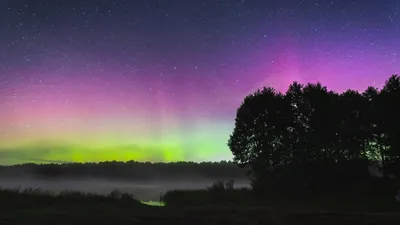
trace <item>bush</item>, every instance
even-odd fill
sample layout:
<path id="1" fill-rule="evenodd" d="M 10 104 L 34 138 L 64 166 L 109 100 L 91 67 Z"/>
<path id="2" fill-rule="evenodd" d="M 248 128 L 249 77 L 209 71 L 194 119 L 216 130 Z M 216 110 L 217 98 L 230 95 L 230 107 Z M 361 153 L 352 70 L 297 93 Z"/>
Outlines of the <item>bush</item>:
<path id="1" fill-rule="evenodd" d="M 164 194 L 162 199 L 166 204 L 168 206 L 193 206 L 216 205 L 220 205 L 241 204 L 254 201 L 251 191 L 245 188 L 239 189 L 234 189 L 234 185 L 232 180 L 227 182 L 219 181 L 213 183 L 213 185 L 204 190 L 175 190 L 169 191 Z"/>

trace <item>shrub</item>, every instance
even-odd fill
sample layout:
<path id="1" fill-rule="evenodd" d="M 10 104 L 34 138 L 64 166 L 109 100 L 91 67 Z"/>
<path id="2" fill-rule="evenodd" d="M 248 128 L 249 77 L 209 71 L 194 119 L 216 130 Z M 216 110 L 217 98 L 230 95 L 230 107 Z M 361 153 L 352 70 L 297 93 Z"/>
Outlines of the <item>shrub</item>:
<path id="1" fill-rule="evenodd" d="M 203 190 L 176 190 L 168 191 L 164 194 L 162 199 L 166 204 L 168 206 L 193 206 L 216 205 L 236 204 L 238 203 L 242 204 L 247 202 L 251 202 L 254 200 L 251 191 L 245 188 L 239 189 L 234 189 L 234 185 L 232 180 L 227 182 L 219 181 L 214 182 L 213 185 Z"/>

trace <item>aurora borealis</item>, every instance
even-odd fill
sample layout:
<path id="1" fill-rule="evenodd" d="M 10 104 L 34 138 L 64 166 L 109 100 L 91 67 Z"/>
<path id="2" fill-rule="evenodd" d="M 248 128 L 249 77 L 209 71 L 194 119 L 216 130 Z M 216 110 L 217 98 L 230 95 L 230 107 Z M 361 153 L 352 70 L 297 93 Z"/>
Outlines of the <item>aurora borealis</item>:
<path id="1" fill-rule="evenodd" d="M 293 80 L 303 83 L 320 81 L 330 89 L 341 91 L 348 89 L 364 90 L 369 84 L 380 88 L 389 75 L 400 73 L 400 2 L 393 0 L 281 0 L 187 0 L 183 1 L 163 0 L 96 0 L 3 0 L 0 4 L 0 164 L 27 162 L 75 162 L 112 160 L 165 161 L 211 161 L 232 159 L 226 143 L 233 128 L 236 109 L 246 95 L 263 86 L 271 86 L 283 92 Z"/>

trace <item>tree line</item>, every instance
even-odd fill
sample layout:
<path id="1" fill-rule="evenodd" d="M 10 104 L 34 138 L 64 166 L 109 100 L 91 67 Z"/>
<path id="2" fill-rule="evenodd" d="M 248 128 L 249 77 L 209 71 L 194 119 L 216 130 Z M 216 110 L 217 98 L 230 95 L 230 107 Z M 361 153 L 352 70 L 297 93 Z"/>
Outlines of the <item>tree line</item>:
<path id="1" fill-rule="evenodd" d="M 247 96 L 237 110 L 234 129 L 228 141 L 228 145 L 234 156 L 234 162 L 242 167 L 250 167 L 254 187 L 302 188 L 308 187 L 348 185 L 371 179 L 368 168 L 373 162 L 382 165 L 384 176 L 390 173 L 398 174 L 400 170 L 400 77 L 396 74 L 388 79 L 381 90 L 371 86 L 362 92 L 350 90 L 340 93 L 329 90 L 320 83 L 314 83 L 302 84 L 295 82 L 290 85 L 286 93 L 281 93 L 268 86 Z"/>
<path id="2" fill-rule="evenodd" d="M 158 163 L 130 161 L 126 162 L 108 161 L 110 162 L 90 163 L 77 163 L 55 164 L 25 164 L 9 166 L 0 166 L 0 178 L 28 178 L 51 179 L 84 179 L 88 178 L 107 179 L 115 179 L 131 181 L 150 180 L 167 181 L 173 179 L 184 179 L 188 180 L 193 179 L 210 179 L 214 180 L 225 179 L 246 179 L 246 171 L 237 167 L 233 162 L 226 161 L 216 162 L 200 162 L 202 163 L 190 162 Z"/>

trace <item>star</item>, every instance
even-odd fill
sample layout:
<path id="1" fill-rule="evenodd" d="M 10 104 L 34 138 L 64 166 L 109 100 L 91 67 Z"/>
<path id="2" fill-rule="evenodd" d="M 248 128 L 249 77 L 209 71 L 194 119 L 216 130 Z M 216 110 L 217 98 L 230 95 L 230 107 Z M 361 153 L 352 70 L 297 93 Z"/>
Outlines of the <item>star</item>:
<path id="1" fill-rule="evenodd" d="M 222 154 L 229 160 L 232 156 L 226 144 L 226 139 L 231 133 L 237 110 L 246 95 L 265 86 L 284 92 L 292 81 L 304 83 L 320 81 L 330 89 L 337 91 L 351 89 L 362 91 L 370 84 L 381 88 L 388 76 L 399 72 L 400 64 L 398 57 L 400 30 L 400 4 L 396 1 L 368 1 L 367 5 L 364 0 L 340 1 L 334 0 L 268 1 L 262 0 L 216 1 L 184 1 L 171 5 L 161 1 L 60 1 L 21 0 L 4 3 L 0 33 L 0 133 L 13 131 L 13 140 L 0 137 L 0 150 L 5 143 L 16 146 L 26 140 L 45 140 L 57 137 L 64 143 L 76 143 L 80 146 L 123 146 L 127 144 L 137 144 L 139 149 L 152 145 L 164 156 L 172 156 L 179 160 L 201 159 L 213 160 Z M 31 134 L 24 129 L 25 124 L 41 124 L 41 132 Z M 101 131 L 97 130 L 95 125 L 89 126 L 82 131 L 83 124 L 101 124 Z M 106 157 L 123 155 L 120 149 Z M 10 118 L 22 122 L 18 125 L 10 123 Z M 205 138 L 203 133 L 217 138 Z M 204 125 L 206 120 L 214 125 Z M 78 152 L 88 152 L 82 148 Z"/>

